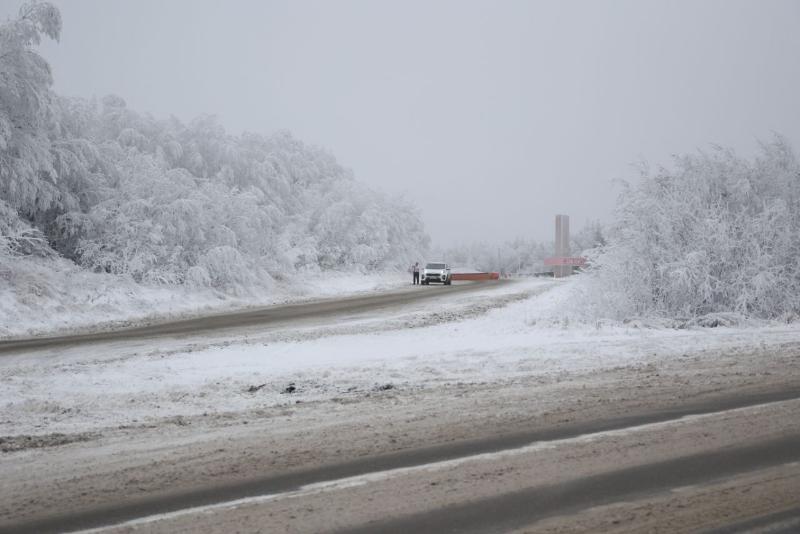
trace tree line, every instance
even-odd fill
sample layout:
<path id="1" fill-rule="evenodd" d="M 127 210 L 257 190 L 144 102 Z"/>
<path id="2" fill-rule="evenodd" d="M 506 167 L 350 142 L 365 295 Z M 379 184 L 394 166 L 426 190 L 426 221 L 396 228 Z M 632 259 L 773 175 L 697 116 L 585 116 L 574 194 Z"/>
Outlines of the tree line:
<path id="1" fill-rule="evenodd" d="M 131 275 L 136 281 L 226 288 L 243 287 L 298 272 L 337 269 L 380 270 L 398 268 L 421 256 L 430 242 L 415 206 L 399 198 L 388 198 L 363 186 L 325 150 L 304 144 L 289 133 L 230 135 L 213 116 L 202 116 L 186 123 L 175 118 L 157 119 L 130 109 L 122 98 L 113 95 L 100 99 L 65 98 L 54 93 L 50 65 L 33 49 L 43 38 L 58 39 L 61 31 L 60 13 L 51 3 L 24 4 L 17 18 L 0 25 L 0 255 L 5 263 L 17 255 L 60 255 L 89 270 Z"/>

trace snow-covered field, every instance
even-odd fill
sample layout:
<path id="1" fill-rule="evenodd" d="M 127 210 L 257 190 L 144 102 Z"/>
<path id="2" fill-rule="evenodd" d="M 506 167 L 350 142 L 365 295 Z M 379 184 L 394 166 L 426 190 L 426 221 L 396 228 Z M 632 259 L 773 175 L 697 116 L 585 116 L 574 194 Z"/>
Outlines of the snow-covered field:
<path id="1" fill-rule="evenodd" d="M 186 341 L 107 344 L 0 357 L 0 409 L 0 435 L 82 432 L 117 426 L 250 411 L 277 406 L 361 396 L 388 389 L 429 390 L 445 385 L 507 381 L 534 376 L 556 380 L 560 374 L 590 372 L 619 366 L 650 365 L 687 356 L 714 358 L 715 352 L 748 349 L 764 351 L 800 340 L 800 328 L 794 325 L 772 325 L 735 328 L 648 328 L 635 324 L 570 322 L 562 311 L 573 296 L 573 282 L 524 280 L 459 296 L 387 309 L 379 314 L 355 314 L 332 321 L 258 333 L 249 330 L 245 336 Z M 341 286 L 325 285 L 330 292 L 354 288 L 349 280 L 341 279 Z"/>

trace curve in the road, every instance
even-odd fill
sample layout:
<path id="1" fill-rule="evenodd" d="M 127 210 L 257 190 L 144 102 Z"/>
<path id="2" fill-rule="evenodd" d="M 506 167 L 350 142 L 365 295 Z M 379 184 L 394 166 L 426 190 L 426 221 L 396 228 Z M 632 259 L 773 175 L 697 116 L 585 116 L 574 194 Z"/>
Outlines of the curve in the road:
<path id="1" fill-rule="evenodd" d="M 321 300 L 292 304 L 277 305 L 241 311 L 166 322 L 138 327 L 81 334 L 8 340 L 0 341 L 0 354 L 47 348 L 56 348 L 108 341 L 152 338 L 165 336 L 186 335 L 199 332 L 207 332 L 251 326 L 276 324 L 299 319 L 320 318 L 342 313 L 364 312 L 419 301 L 441 298 L 454 294 L 470 292 L 486 288 L 486 283 L 465 282 L 447 286 L 433 286 L 407 291 L 398 291 L 360 296 Z M 510 279 L 488 282 L 494 285 L 511 283 Z"/>

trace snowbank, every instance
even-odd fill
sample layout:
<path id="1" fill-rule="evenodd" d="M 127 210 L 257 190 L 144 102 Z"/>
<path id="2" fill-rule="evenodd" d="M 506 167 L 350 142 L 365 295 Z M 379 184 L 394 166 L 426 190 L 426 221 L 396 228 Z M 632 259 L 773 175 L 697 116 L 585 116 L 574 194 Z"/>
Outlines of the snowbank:
<path id="1" fill-rule="evenodd" d="M 193 288 L 182 286 L 139 284 L 127 276 L 91 273 L 64 259 L 15 258 L 13 269 L 0 269 L 0 338 L 19 337 L 84 330 L 99 330 L 143 324 L 241 308 L 400 287 L 408 282 L 408 277 L 401 273 L 319 272 L 288 277 L 268 289 L 255 285 L 248 293 L 233 295 L 208 288 Z"/>

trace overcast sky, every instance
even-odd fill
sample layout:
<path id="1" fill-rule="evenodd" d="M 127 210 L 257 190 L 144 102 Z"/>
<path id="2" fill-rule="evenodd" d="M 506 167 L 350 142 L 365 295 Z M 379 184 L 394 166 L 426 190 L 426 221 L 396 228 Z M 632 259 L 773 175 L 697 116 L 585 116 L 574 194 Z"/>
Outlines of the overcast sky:
<path id="1" fill-rule="evenodd" d="M 614 178 L 633 178 L 633 161 L 668 164 L 672 155 L 717 143 L 750 155 L 773 132 L 781 132 L 800 150 L 800 2 L 794 1 L 482 1 L 326 1 L 72 0 L 53 2 L 61 8 L 64 26 L 60 44 L 45 43 L 40 50 L 53 67 L 57 92 L 73 96 L 121 95 L 132 108 L 161 117 L 174 115 L 186 121 L 201 113 L 215 113 L 229 132 L 289 130 L 304 141 L 327 148 L 365 184 L 389 193 L 403 193 L 419 207 L 435 244 L 481 240 L 497 242 L 519 236 L 552 240 L 554 214 L 570 214 L 573 231 L 588 219 L 609 220 L 615 197 Z M 21 1 L 0 0 L 0 18 L 14 16 Z"/>

